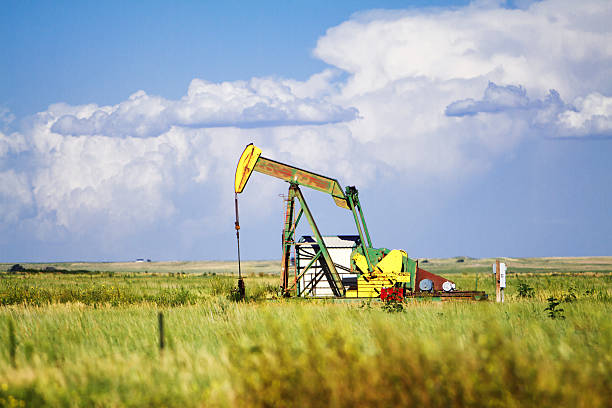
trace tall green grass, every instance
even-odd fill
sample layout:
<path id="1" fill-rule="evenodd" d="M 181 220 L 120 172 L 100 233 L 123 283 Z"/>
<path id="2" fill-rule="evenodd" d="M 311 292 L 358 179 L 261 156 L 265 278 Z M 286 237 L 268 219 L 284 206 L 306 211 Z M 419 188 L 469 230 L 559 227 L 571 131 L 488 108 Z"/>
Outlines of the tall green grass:
<path id="1" fill-rule="evenodd" d="M 214 296 L 226 296 L 236 284 L 236 279 L 228 275 L 204 274 L 205 275 L 167 274 L 144 275 L 134 274 L 100 274 L 68 275 L 48 273 L 27 274 L 16 275 L 0 275 L 0 305 L 4 306 L 18 304 L 23 305 L 42 306 L 57 303 L 82 303 L 88 305 L 100 305 L 109 304 L 113 306 L 147 303 L 159 306 L 176 306 L 196 303 Z M 269 276 L 253 280 L 249 293 L 249 299 L 254 300 L 274 294 L 277 289 L 272 283 L 277 281 Z"/>
<path id="2" fill-rule="evenodd" d="M 205 276 L 133 275 L 55 276 L 41 274 L 33 275 L 1 276 L 0 293 L 36 288 L 51 293 L 51 300 L 9 302 L 0 308 L 0 406 L 166 406 L 175 407 L 224 406 L 505 406 L 556 406 L 609 407 L 608 393 L 612 388 L 612 327 L 610 295 L 612 286 L 609 276 L 521 276 L 522 281 L 535 288 L 534 298 L 520 298 L 516 291 L 516 280 L 509 278 L 506 304 L 487 302 L 409 302 L 401 313 L 386 313 L 378 302 L 344 302 L 273 299 L 263 300 L 276 283 L 276 277 L 253 277 L 246 280 L 250 301 L 236 304 L 226 296 L 236 280 L 232 277 Z M 134 302 L 63 300 L 60 295 L 70 290 L 86 290 L 104 285 L 142 298 Z M 547 296 L 561 297 L 571 292 L 577 295 L 563 304 L 565 319 L 550 319 L 545 311 Z M 177 306 L 153 302 L 145 297 L 183 290 L 194 296 L 194 302 L 184 302 Z M 167 347 L 161 353 L 158 348 L 157 313 L 165 313 Z M 9 321 L 14 322 L 16 347 L 15 366 L 11 365 Z M 457 275 L 450 278 L 464 285 L 474 282 L 475 275 Z"/>

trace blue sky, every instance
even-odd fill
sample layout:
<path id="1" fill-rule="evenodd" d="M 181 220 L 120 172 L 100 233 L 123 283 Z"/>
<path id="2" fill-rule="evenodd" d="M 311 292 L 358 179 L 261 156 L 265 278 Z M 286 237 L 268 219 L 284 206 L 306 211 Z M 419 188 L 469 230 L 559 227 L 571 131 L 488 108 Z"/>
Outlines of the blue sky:
<path id="1" fill-rule="evenodd" d="M 476 256 L 554 256 L 609 255 L 612 241 L 612 59 L 611 6 L 606 1 L 587 1 L 578 6 L 572 1 L 514 2 L 297 2 L 44 2 L 8 1 L 0 15 L 3 60 L 0 75 L 0 261 L 172 259 L 234 259 L 232 176 L 239 153 L 251 141 L 262 147 L 265 156 L 338 178 L 343 185 L 358 185 L 375 246 L 406 249 L 412 257 Z M 256 174 L 240 198 L 243 254 L 246 259 L 279 258 L 283 183 Z M 352 218 L 321 194 L 305 191 L 324 234 L 354 234 Z"/>
<path id="2" fill-rule="evenodd" d="M 153 1 L 128 3 L 121 1 L 98 2 L 94 1 L 60 1 L 55 2 L 33 1 L 5 1 L 0 21 L 0 32 L 3 39 L 3 53 L 9 64 L 2 64 L 0 73 L 5 80 L 0 83 L 4 106 L 9 106 L 15 115 L 27 115 L 43 110 L 54 102 L 113 104 L 120 102 L 135 90 L 143 89 L 150 93 L 171 98 L 180 98 L 193 77 L 216 82 L 274 75 L 286 76 L 302 80 L 325 68 L 326 64 L 310 55 L 317 40 L 327 29 L 348 19 L 354 12 L 376 8 L 393 9 L 423 5 L 464 4 L 469 2 L 423 1 L 334 1 L 272 1 L 260 3 L 239 1 L 210 2 L 186 1 L 177 2 Z"/>

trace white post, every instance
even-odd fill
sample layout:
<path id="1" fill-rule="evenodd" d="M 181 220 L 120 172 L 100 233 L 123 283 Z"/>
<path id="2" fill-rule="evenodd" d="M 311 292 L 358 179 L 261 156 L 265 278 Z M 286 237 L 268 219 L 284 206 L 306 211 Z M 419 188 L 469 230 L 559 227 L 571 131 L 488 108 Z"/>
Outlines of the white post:
<path id="1" fill-rule="evenodd" d="M 502 304 L 504 301 L 504 290 L 506 286 L 506 274 L 507 268 L 505 263 L 499 263 L 500 275 L 500 282 L 501 300 Z"/>

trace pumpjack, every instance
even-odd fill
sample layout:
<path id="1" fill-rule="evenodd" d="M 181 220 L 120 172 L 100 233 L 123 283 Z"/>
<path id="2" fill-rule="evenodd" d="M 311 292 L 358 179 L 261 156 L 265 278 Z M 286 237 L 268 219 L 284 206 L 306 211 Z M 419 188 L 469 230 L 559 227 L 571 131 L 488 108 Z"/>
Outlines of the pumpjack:
<path id="1" fill-rule="evenodd" d="M 472 291 L 457 291 L 455 282 L 420 268 L 417 261 L 409 258 L 405 250 L 381 248 L 374 248 L 366 223 L 357 188 L 349 185 L 343 190 L 338 180 L 263 157 L 262 150 L 251 143 L 244 150 L 238 162 L 235 177 L 236 230 L 238 241 L 238 255 L 240 263 L 238 205 L 237 195 L 243 191 L 252 173 L 257 172 L 283 180 L 289 184 L 282 235 L 282 249 L 280 291 L 283 296 L 354 298 L 431 298 L 437 300 L 461 299 L 470 300 L 480 300 L 488 298 L 484 292 Z M 301 185 L 330 195 L 337 206 L 351 211 L 358 235 L 322 236 L 300 188 Z M 296 229 L 302 217 L 307 219 L 313 235 L 295 239 Z M 240 275 L 239 286 L 244 296 L 244 283 Z M 296 199 L 299 204 L 299 212 L 295 207 Z"/>

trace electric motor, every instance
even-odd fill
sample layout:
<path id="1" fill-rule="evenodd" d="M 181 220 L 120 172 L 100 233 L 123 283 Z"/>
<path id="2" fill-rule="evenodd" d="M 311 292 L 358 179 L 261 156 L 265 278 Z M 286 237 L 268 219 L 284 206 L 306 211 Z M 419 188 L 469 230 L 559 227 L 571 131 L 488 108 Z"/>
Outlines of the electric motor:
<path id="1" fill-rule="evenodd" d="M 446 281 L 442 284 L 442 288 L 445 292 L 449 292 L 454 290 L 455 288 L 455 284 L 450 282 L 451 281 Z"/>
<path id="2" fill-rule="evenodd" d="M 433 281 L 429 279 L 424 279 L 419 282 L 419 289 L 422 291 L 429 292 L 433 290 Z"/>

